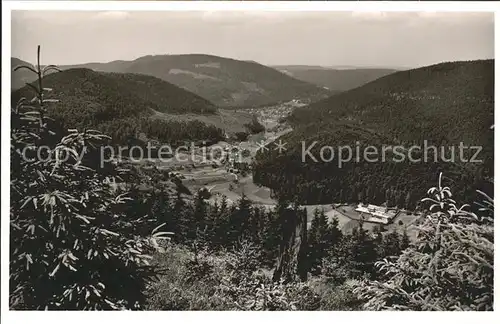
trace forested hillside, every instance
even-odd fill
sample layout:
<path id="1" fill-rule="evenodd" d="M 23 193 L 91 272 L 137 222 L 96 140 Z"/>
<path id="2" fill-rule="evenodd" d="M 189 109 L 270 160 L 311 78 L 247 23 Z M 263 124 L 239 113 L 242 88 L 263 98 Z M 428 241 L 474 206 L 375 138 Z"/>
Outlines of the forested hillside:
<path id="1" fill-rule="evenodd" d="M 45 87 L 51 90 L 46 95 L 47 99 L 55 98 L 59 101 L 49 107 L 48 114 L 58 122 L 64 128 L 72 128 L 85 129 L 94 128 L 105 131 L 113 136 L 116 142 L 124 142 L 131 138 L 138 137 L 138 133 L 145 132 L 146 136 L 166 142 L 194 139 L 204 139 L 216 141 L 224 136 L 222 130 L 195 121 L 191 122 L 161 121 L 151 119 L 155 111 L 173 114 L 216 114 L 216 107 L 211 102 L 174 85 L 154 77 L 136 74 L 106 73 L 80 68 L 50 74 L 44 79 Z M 30 86 L 26 86 L 12 93 L 13 102 L 29 95 Z"/>
<path id="2" fill-rule="evenodd" d="M 313 66 L 305 66 L 285 65 L 283 66 L 273 66 L 278 70 L 300 80 L 328 88 L 333 93 L 337 93 L 353 89 L 382 77 L 398 71 L 393 69 L 365 68 L 357 68 L 341 69 Z"/>
<path id="3" fill-rule="evenodd" d="M 202 96 L 221 106 L 242 106 L 246 107 L 267 105 L 299 98 L 312 98 L 326 95 L 325 91 L 311 84 L 297 80 L 255 62 L 242 61 L 209 55 L 189 54 L 191 55 L 162 55 L 142 57 L 132 62 L 126 71 L 153 75 L 178 85 Z"/>
<path id="4" fill-rule="evenodd" d="M 115 61 L 107 63 L 92 63 L 59 67 L 64 70 L 74 68 L 88 68 L 96 71 L 128 73 L 135 73 L 153 76 L 176 85 L 207 99 L 217 105 L 223 107 L 248 107 L 269 105 L 294 99 L 318 99 L 325 98 L 329 93 L 325 89 L 309 83 L 295 79 L 266 66 L 254 62 L 242 61 L 210 55 L 198 54 L 188 54 L 184 55 L 152 55 L 141 57 L 132 61 Z"/>
<path id="5" fill-rule="evenodd" d="M 28 83 L 32 82 L 36 79 L 35 78 L 32 72 L 22 69 L 21 70 L 11 71 L 11 88 L 14 89 L 18 89 L 23 87 Z M 13 69 L 18 66 L 24 65 L 29 66 L 33 66 L 29 63 L 24 61 L 17 58 L 11 58 L 11 66 Z"/>
<path id="6" fill-rule="evenodd" d="M 167 82 L 151 76 L 128 73 L 112 73 L 96 72 L 90 69 L 80 68 L 67 70 L 57 73 L 48 75 L 45 81 L 47 86 L 53 90 L 49 95 L 76 98 L 84 98 L 88 101 L 100 102 L 102 106 L 111 106 L 111 103 L 115 103 L 114 111 L 108 111 L 118 117 L 133 114 L 142 114 L 152 109 L 160 112 L 173 113 L 214 113 L 216 109 L 215 105 L 205 99 Z M 19 90 L 21 94 L 28 89 Z"/>
<path id="7" fill-rule="evenodd" d="M 275 150 L 259 155 L 254 174 L 254 180 L 290 197 L 294 197 L 309 203 L 341 201 L 365 201 L 414 208 L 437 172 L 444 171 L 453 183 L 454 194 L 468 199 L 477 187 L 487 191 L 493 189 L 483 181 L 493 176 L 493 132 L 490 127 L 494 124 L 493 77 L 493 60 L 445 63 L 407 71 L 398 72 L 377 80 L 359 88 L 335 95 L 325 100 L 295 110 L 289 120 L 296 129 L 282 138 L 290 149 L 280 156 Z M 414 144 L 424 148 L 424 142 L 438 147 L 437 155 L 440 159 L 442 145 L 446 159 L 455 159 L 455 163 L 439 161 L 426 163 L 396 162 L 391 159 L 385 162 L 371 163 L 363 160 L 358 163 L 344 163 L 343 168 L 338 167 L 338 156 L 329 162 L 301 161 L 302 141 L 309 147 L 314 141 L 318 142 L 312 150 L 317 158 L 322 145 L 337 147 L 347 145 L 354 149 L 358 140 L 362 153 L 365 146 L 376 145 L 381 153 L 383 145 L 401 145 L 408 149 Z M 463 163 L 459 161 L 459 147 L 461 141 L 464 146 L 483 146 L 480 154 L 475 158 L 483 163 Z M 466 150 L 463 157 L 470 159 L 476 150 Z M 431 160 L 435 153 L 430 152 Z M 456 146 L 453 152 L 450 146 Z"/>

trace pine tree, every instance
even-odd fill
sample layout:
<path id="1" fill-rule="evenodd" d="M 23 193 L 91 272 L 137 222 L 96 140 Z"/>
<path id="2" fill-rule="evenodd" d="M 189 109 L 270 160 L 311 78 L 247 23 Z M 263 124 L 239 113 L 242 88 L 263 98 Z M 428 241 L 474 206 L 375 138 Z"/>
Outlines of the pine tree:
<path id="1" fill-rule="evenodd" d="M 192 223 L 189 227 L 187 238 L 191 240 L 196 240 L 198 244 L 206 244 L 206 232 L 207 228 L 206 224 L 207 210 L 207 203 L 203 195 L 199 192 L 195 195 L 194 204 L 193 215 L 189 218 Z"/>
<path id="2" fill-rule="evenodd" d="M 221 201 L 218 216 L 218 221 L 216 225 L 216 242 L 220 243 L 220 247 L 228 247 L 229 245 L 228 237 L 229 227 L 230 211 L 227 199 L 224 195 Z"/>
<path id="3" fill-rule="evenodd" d="M 412 209 L 411 208 L 411 192 L 408 192 L 405 199 L 405 208 L 408 210 Z"/>
<path id="4" fill-rule="evenodd" d="M 328 254 L 331 251 L 335 249 L 335 247 L 342 238 L 342 234 L 338 227 L 338 219 L 334 218 L 330 224 L 324 210 L 315 209 L 313 218 L 311 221 L 311 226 L 308 232 L 308 251 L 307 255 L 308 269 L 312 274 L 319 274 L 321 271 L 321 267 L 323 260 Z"/>
<path id="5" fill-rule="evenodd" d="M 265 212 L 262 232 L 262 244 L 263 254 L 264 261 L 267 266 L 272 266 L 275 262 L 277 256 L 278 248 L 279 250 L 280 234 L 279 236 L 281 225 L 280 227 L 279 221 L 276 210 L 270 210 Z"/>
<path id="6" fill-rule="evenodd" d="M 353 273 L 355 277 L 360 276 L 371 276 L 374 272 L 374 264 L 378 257 L 376 245 L 374 239 L 370 235 L 368 231 L 363 226 L 364 222 L 360 221 L 357 229 L 354 229 L 351 237 L 350 250 L 352 257 L 352 267 Z"/>
<path id="7" fill-rule="evenodd" d="M 205 221 L 206 227 L 205 233 L 207 241 L 211 249 L 215 249 L 220 246 L 220 242 L 216 242 L 217 238 L 216 235 L 217 231 L 220 221 L 220 208 L 219 204 L 216 200 L 212 205 L 209 205 L 209 209 L 207 213 Z"/>
<path id="8" fill-rule="evenodd" d="M 174 216 L 176 219 L 177 229 L 174 233 L 174 238 L 176 242 L 185 242 L 189 240 L 189 230 L 192 225 L 190 222 L 189 215 L 191 215 L 191 211 L 187 203 L 183 199 L 181 191 L 177 187 L 173 211 Z"/>
<path id="9" fill-rule="evenodd" d="M 175 233 L 177 228 L 176 219 L 174 219 L 172 209 L 170 203 L 170 198 L 168 192 L 162 186 L 159 191 L 155 192 L 152 197 L 153 202 L 151 208 L 151 216 L 157 220 L 157 225 L 165 224 L 164 228 L 167 230 Z"/>
<path id="10" fill-rule="evenodd" d="M 383 243 L 384 239 L 383 233 L 383 229 L 381 225 L 377 226 L 375 226 L 373 230 L 374 238 L 374 242 L 376 246 L 376 251 L 378 256 L 384 255 L 384 247 Z"/>
<path id="11" fill-rule="evenodd" d="M 386 235 L 385 236 L 382 243 L 383 245 L 383 257 L 399 256 L 397 255 L 399 255 L 401 251 L 401 247 L 400 236 L 396 231 L 392 231 Z"/>
<path id="12" fill-rule="evenodd" d="M 320 213 L 319 209 L 315 209 L 314 212 L 313 218 L 312 218 L 310 227 L 308 231 L 308 255 L 307 259 L 309 271 L 317 272 L 318 263 L 318 247 L 319 243 L 320 221 Z"/>
<path id="13" fill-rule="evenodd" d="M 410 239 L 406 230 L 406 228 L 402 236 L 400 246 L 401 251 L 405 250 L 406 249 L 410 246 Z"/>
<path id="14" fill-rule="evenodd" d="M 342 232 L 339 227 L 339 221 L 337 217 L 335 216 L 330 220 L 329 227 L 329 235 L 328 240 L 329 248 L 330 250 L 335 249 L 335 248 L 339 243 L 342 240 L 343 236 Z"/>
<path id="15" fill-rule="evenodd" d="M 253 207 L 251 211 L 250 217 L 251 217 L 249 224 L 249 237 L 253 244 L 257 246 L 261 246 L 262 243 L 261 238 L 263 224 L 264 212 L 262 208 L 257 207 Z"/>
<path id="16" fill-rule="evenodd" d="M 238 204 L 231 213 L 229 221 L 229 230 L 228 235 L 229 239 L 232 244 L 236 244 L 240 240 L 244 238 L 248 238 L 250 235 L 249 225 L 251 216 L 251 208 L 252 210 L 251 202 L 244 193 L 238 202 Z"/>

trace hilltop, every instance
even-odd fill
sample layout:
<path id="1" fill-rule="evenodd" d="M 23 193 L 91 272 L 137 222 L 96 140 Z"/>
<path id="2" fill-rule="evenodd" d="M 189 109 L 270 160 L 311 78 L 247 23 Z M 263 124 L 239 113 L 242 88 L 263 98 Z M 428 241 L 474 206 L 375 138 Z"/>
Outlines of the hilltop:
<path id="1" fill-rule="evenodd" d="M 206 99 L 221 107 L 242 108 L 271 105 L 296 99 L 302 99 L 315 100 L 327 97 L 329 92 L 317 86 L 291 77 L 271 68 L 252 61 L 243 61 L 211 55 L 197 54 L 187 54 L 185 55 L 148 55 L 132 61 L 115 61 L 107 63 L 90 63 L 66 66 L 59 66 L 62 70 L 74 68 L 86 68 L 103 72 L 135 73 L 153 76 L 181 87 Z"/>
<path id="2" fill-rule="evenodd" d="M 397 71 L 396 69 L 374 68 L 354 68 L 350 67 L 345 69 L 323 67 L 317 66 L 290 65 L 284 66 L 274 66 L 274 68 L 297 79 L 323 87 L 325 87 L 335 93 L 350 90 L 358 87 L 384 76 L 388 75 Z"/>
<path id="3" fill-rule="evenodd" d="M 296 108 L 289 119 L 295 130 L 281 138 L 289 148 L 285 154 L 279 155 L 274 151 L 259 155 L 254 174 L 254 180 L 276 191 L 309 203 L 330 203 L 334 201 L 368 201 L 381 204 L 387 201 L 394 205 L 411 208 L 415 207 L 419 198 L 424 196 L 429 183 L 435 182 L 435 175 L 442 171 L 453 181 L 456 195 L 469 198 L 478 187 L 484 190 L 492 189 L 483 180 L 493 176 L 493 132 L 490 128 L 493 123 L 494 104 L 493 97 L 494 63 L 491 59 L 466 62 L 449 62 L 407 71 L 397 72 L 352 90 L 344 92 L 302 108 Z M 313 151 L 317 158 L 320 148 L 324 145 L 335 147 L 346 145 L 354 148 L 359 141 L 359 147 L 390 145 L 400 145 L 406 148 L 416 145 L 422 146 L 425 139 L 429 145 L 443 147 L 447 157 L 459 155 L 458 150 L 451 152 L 450 145 L 458 146 L 461 142 L 468 146 L 482 146 L 482 151 L 476 159 L 481 159 L 484 163 L 411 163 L 407 162 L 345 163 L 340 169 L 337 165 L 338 156 L 328 163 L 319 163 L 309 160 L 301 162 L 301 143 L 318 142 Z M 464 156 L 469 159 L 474 152 L 468 151 Z"/>

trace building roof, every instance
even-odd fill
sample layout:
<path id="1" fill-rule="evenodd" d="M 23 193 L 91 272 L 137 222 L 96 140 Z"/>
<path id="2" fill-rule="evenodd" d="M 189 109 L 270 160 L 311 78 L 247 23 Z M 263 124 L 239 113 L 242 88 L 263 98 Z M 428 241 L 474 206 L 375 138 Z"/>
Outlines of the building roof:
<path id="1" fill-rule="evenodd" d="M 384 207 L 369 204 L 367 205 L 358 204 L 358 207 L 355 209 L 357 212 L 364 213 L 368 214 L 372 216 L 368 221 L 372 221 L 371 219 L 385 220 L 387 222 L 391 219 L 395 217 L 397 215 L 397 211 L 393 210 L 390 210 Z"/>

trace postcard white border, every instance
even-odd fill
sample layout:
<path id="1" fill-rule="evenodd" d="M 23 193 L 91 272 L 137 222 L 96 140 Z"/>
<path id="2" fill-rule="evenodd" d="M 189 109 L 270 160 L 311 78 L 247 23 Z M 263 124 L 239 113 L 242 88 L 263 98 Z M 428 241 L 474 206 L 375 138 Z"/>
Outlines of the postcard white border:
<path id="1" fill-rule="evenodd" d="M 402 323 L 442 323 L 449 321 L 456 323 L 493 323 L 494 313 L 462 312 L 419 312 L 410 314 L 406 312 L 186 312 L 25 312 L 8 310 L 9 211 L 10 192 L 10 157 L 10 98 L 11 10 L 76 10 L 95 11 L 99 10 L 142 11 L 168 10 L 173 11 L 236 11 L 253 10 L 276 11 L 443 11 L 466 12 L 495 12 L 496 21 L 499 17 L 500 6 L 495 2 L 393 2 L 389 1 L 371 2 L 280 2 L 248 1 L 244 2 L 186 1 L 182 2 L 158 1 L 2 1 L 2 88 L 1 149 L 1 296 L 1 322 L 21 324 L 40 323 L 136 323 L 140 322 L 161 323 L 218 323 L 222 322 L 261 323 L 274 323 L 278 322 L 295 323 L 348 323 L 352 321 L 373 324 L 385 324 L 389 322 Z M 495 23 L 495 53 L 498 53 L 499 27 Z M 499 296 L 499 280 L 495 279 L 495 298 Z M 500 145 L 495 145 L 495 155 L 499 156 Z M 495 66 L 495 80 L 499 73 L 499 66 Z M 496 132 L 495 140 L 498 144 L 500 135 Z M 498 158 L 494 166 L 497 170 L 500 163 Z M 498 93 L 498 82 L 495 82 L 495 93 Z M 499 125 L 499 117 L 496 116 L 495 124 Z M 498 250 L 494 255 L 498 259 Z M 495 270 L 500 266 L 496 263 Z M 497 184 L 494 189 L 498 192 Z"/>

